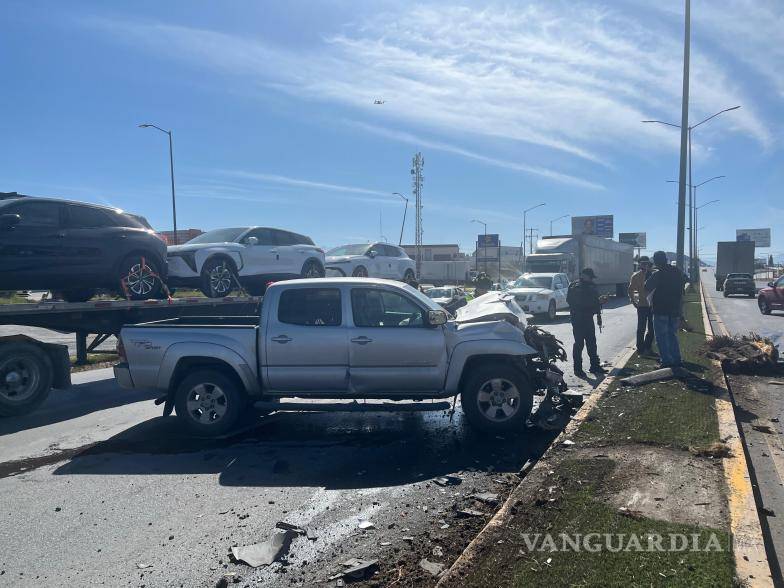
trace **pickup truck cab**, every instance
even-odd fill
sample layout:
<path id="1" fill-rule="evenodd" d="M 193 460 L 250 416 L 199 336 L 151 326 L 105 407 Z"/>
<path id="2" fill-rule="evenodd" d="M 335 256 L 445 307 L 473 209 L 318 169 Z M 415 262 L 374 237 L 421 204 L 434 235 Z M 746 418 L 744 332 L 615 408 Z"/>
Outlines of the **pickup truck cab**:
<path id="1" fill-rule="evenodd" d="M 518 318 L 500 301 L 489 300 L 463 322 L 449 319 L 445 311 L 425 295 L 410 286 L 390 280 L 363 278 L 297 279 L 270 285 L 263 299 L 259 317 L 179 318 L 124 327 L 120 335 L 121 363 L 115 367 L 115 376 L 122 387 L 161 389 L 165 415 L 175 409 L 178 416 L 193 433 L 204 436 L 225 435 L 252 406 L 265 413 L 276 410 L 319 410 L 323 403 L 312 403 L 312 399 L 354 400 L 365 399 L 411 400 L 444 399 L 459 396 L 468 421 L 483 431 L 499 433 L 521 429 L 532 409 L 533 394 L 542 387 L 550 362 L 541 363 L 539 351 L 526 342 L 524 316 L 518 307 Z M 279 402 L 283 398 L 309 399 L 300 405 Z M 430 403 L 415 403 L 423 410 Z M 350 401 L 347 406 L 365 406 Z M 396 401 L 382 406 L 400 406 Z"/>

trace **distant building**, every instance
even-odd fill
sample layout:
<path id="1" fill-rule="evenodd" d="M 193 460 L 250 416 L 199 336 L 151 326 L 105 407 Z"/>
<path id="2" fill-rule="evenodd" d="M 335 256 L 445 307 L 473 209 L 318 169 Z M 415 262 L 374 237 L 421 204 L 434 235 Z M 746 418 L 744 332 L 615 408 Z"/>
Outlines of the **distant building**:
<path id="1" fill-rule="evenodd" d="M 423 261 L 445 261 L 462 260 L 466 259 L 466 254 L 459 252 L 459 245 L 455 244 L 423 244 L 421 247 Z M 416 259 L 416 249 L 415 245 L 401 245 L 411 259 Z"/>
<path id="2" fill-rule="evenodd" d="M 174 238 L 174 231 L 160 231 L 158 234 L 164 238 L 169 245 L 179 244 L 183 244 L 192 239 L 204 233 L 201 229 L 190 228 L 188 229 L 178 230 L 176 241 Z"/>

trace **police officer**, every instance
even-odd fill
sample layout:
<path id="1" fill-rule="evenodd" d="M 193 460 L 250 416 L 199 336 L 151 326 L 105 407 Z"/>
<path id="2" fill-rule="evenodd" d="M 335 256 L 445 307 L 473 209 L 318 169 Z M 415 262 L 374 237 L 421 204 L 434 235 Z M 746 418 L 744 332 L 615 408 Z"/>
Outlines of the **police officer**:
<path id="1" fill-rule="evenodd" d="M 568 288 L 567 299 L 570 309 L 570 316 L 574 338 L 573 350 L 574 370 L 575 375 L 584 379 L 586 375 L 582 368 L 582 351 L 586 346 L 590 361 L 590 373 L 603 375 L 607 373 L 601 366 L 597 351 L 595 328 L 593 316 L 597 314 L 597 324 L 601 327 L 602 323 L 601 312 L 601 305 L 606 301 L 606 297 L 599 295 L 598 290 L 594 282 L 596 275 L 592 268 L 585 268 L 581 271 L 579 279 L 571 283 Z"/>
<path id="2" fill-rule="evenodd" d="M 478 276 L 476 282 L 475 294 L 477 297 L 487 293 L 491 290 L 493 286 L 493 282 L 485 272 L 481 272 Z"/>

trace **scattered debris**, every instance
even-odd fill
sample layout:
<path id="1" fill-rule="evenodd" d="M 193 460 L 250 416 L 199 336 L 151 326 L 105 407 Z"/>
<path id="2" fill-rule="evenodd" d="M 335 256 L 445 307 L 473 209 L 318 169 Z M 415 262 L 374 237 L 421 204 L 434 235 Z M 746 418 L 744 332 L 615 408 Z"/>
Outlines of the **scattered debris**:
<path id="1" fill-rule="evenodd" d="M 413 543 L 414 541 L 414 537 L 412 536 L 404 536 L 400 539 L 409 543 Z"/>
<path id="2" fill-rule="evenodd" d="M 498 504 L 499 500 L 499 496 L 497 493 L 485 492 L 471 495 L 471 498 L 488 505 L 494 505 Z"/>
<path id="3" fill-rule="evenodd" d="M 637 386 L 653 382 L 669 380 L 675 377 L 673 369 L 668 367 L 639 374 L 620 379 L 620 383 L 626 385 Z"/>
<path id="4" fill-rule="evenodd" d="M 763 515 L 770 517 L 774 517 L 776 516 L 774 511 L 765 507 L 760 507 L 759 510 Z"/>
<path id="5" fill-rule="evenodd" d="M 263 565 L 269 565 L 285 556 L 288 552 L 291 542 L 298 534 L 293 531 L 287 530 L 282 532 L 274 532 L 272 536 L 265 542 L 243 547 L 233 546 L 231 552 L 235 560 L 244 562 L 254 568 Z"/>
<path id="6" fill-rule="evenodd" d="M 486 514 L 482 512 L 471 508 L 467 508 L 465 509 L 461 509 L 456 511 L 456 515 L 460 518 L 481 517 Z"/>
<path id="7" fill-rule="evenodd" d="M 618 514 L 636 520 L 642 520 L 644 517 L 643 513 L 639 511 L 629 509 L 625 507 L 620 507 L 618 510 Z"/>
<path id="8" fill-rule="evenodd" d="M 359 529 L 374 529 L 375 525 L 371 522 L 367 520 L 360 520 L 358 526 Z"/>
<path id="9" fill-rule="evenodd" d="M 137 562 L 136 567 L 139 569 L 146 569 L 152 567 L 153 564 L 149 563 L 140 563 L 142 562 L 138 563 Z"/>
<path id="10" fill-rule="evenodd" d="M 354 579 L 362 579 L 367 577 L 371 571 L 377 568 L 378 560 L 365 560 L 357 558 L 353 558 L 342 564 L 348 568 L 342 574 L 343 577 L 348 577 Z"/>
<path id="11" fill-rule="evenodd" d="M 433 576 L 438 576 L 444 571 L 445 565 L 435 562 L 431 562 L 426 558 L 419 561 L 419 567 L 431 574 Z"/>
<path id="12" fill-rule="evenodd" d="M 767 383 L 770 385 L 784 386 L 784 381 L 778 381 L 772 380 L 774 381 L 768 381 Z"/>
<path id="13" fill-rule="evenodd" d="M 768 425 L 754 424 L 753 424 L 752 423 L 751 427 L 753 430 L 767 434 L 772 434 L 776 432 Z"/>
<path id="14" fill-rule="evenodd" d="M 284 521 L 280 521 L 275 524 L 276 528 L 289 531 L 292 531 L 299 535 L 303 535 L 307 534 L 307 530 L 295 525 Z"/>
<path id="15" fill-rule="evenodd" d="M 739 336 L 718 336 L 706 342 L 702 353 L 707 357 L 720 361 L 724 369 L 731 372 L 756 372 L 762 369 L 775 367 L 779 356 L 778 348 L 772 340 L 752 332 L 747 335 Z"/>
<path id="16" fill-rule="evenodd" d="M 457 476 L 453 476 L 449 475 L 451 476 L 446 476 L 440 477 L 433 479 L 434 483 L 440 486 L 447 486 L 458 485 L 462 483 L 462 479 Z"/>
<path id="17" fill-rule="evenodd" d="M 242 577 L 234 572 L 227 572 L 220 578 L 216 584 L 216 588 L 227 588 L 229 584 L 236 584 L 242 582 Z"/>
<path id="18" fill-rule="evenodd" d="M 436 545 L 433 549 L 431 554 L 435 557 L 443 557 L 444 555 L 443 548 L 440 546 Z"/>
<path id="19" fill-rule="evenodd" d="M 719 442 L 715 442 L 706 447 L 691 447 L 690 450 L 695 455 L 699 457 L 717 458 L 728 458 L 733 456 L 729 448 L 726 444 Z"/>
<path id="20" fill-rule="evenodd" d="M 306 528 L 306 535 L 308 540 L 314 541 L 318 539 L 318 535 L 317 535 L 316 531 L 310 528 Z"/>
<path id="21" fill-rule="evenodd" d="M 564 440 L 562 443 L 563 446 L 571 446 L 575 445 L 575 442 L 571 440 L 567 439 L 568 440 Z"/>

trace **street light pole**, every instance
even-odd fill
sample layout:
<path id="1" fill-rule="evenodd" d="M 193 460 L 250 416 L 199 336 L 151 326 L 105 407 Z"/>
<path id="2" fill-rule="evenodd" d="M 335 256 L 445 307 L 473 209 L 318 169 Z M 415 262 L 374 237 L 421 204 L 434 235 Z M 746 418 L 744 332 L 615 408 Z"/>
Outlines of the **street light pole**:
<path id="1" fill-rule="evenodd" d="M 470 222 L 475 222 L 483 225 L 484 229 L 484 261 L 485 273 L 487 273 L 487 224 L 483 221 L 474 219 Z M 477 256 L 478 254 L 478 247 L 477 249 Z M 477 264 L 477 270 L 478 268 L 478 262 Z"/>
<path id="2" fill-rule="evenodd" d="M 683 271 L 684 234 L 685 216 L 686 165 L 688 154 L 688 145 L 689 85 L 690 43 L 690 0 L 685 0 L 684 60 L 683 65 L 682 111 L 681 128 L 680 166 L 679 177 L 679 186 L 676 251 L 676 264 L 678 269 Z"/>
<path id="3" fill-rule="evenodd" d="M 522 252 L 522 265 L 521 269 L 524 273 L 525 270 L 526 252 L 526 240 L 527 218 L 527 213 L 537 208 L 545 205 L 547 203 L 541 203 L 523 211 L 523 229 Z"/>
<path id="4" fill-rule="evenodd" d="M 175 184 L 174 175 L 173 152 L 172 130 L 165 130 L 153 124 L 140 124 L 138 128 L 153 128 L 159 130 L 159 131 L 168 135 L 170 158 L 170 170 L 171 186 L 172 204 L 173 226 L 173 236 L 174 244 L 177 245 L 178 243 L 176 211 Z"/>
<path id="5" fill-rule="evenodd" d="M 403 245 L 402 244 L 402 238 L 405 224 L 407 209 L 408 204 L 409 200 L 406 196 L 398 192 L 393 192 L 393 194 L 401 197 L 405 202 L 404 214 L 400 233 L 399 246 Z"/>
<path id="6" fill-rule="evenodd" d="M 554 235 L 553 234 L 553 223 L 564 218 L 566 218 L 570 216 L 569 214 L 565 214 L 555 219 L 550 220 L 550 236 Z"/>

